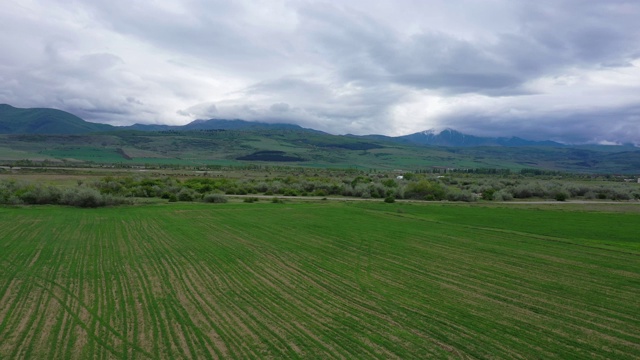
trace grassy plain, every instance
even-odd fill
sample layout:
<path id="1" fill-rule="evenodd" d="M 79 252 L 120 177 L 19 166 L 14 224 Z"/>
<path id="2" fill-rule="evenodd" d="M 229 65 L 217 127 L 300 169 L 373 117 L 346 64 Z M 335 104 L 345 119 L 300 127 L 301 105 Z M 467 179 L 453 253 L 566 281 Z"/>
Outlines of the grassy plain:
<path id="1" fill-rule="evenodd" d="M 87 210 L 45 206 L 0 209 L 0 358 L 383 358 L 489 358 L 630 359 L 640 357 L 640 240 L 637 229 L 639 214 L 634 211 L 611 212 L 607 207 L 578 211 L 539 207 L 361 202 L 317 202 L 274 204 L 265 202 L 216 204 L 178 203 Z"/>

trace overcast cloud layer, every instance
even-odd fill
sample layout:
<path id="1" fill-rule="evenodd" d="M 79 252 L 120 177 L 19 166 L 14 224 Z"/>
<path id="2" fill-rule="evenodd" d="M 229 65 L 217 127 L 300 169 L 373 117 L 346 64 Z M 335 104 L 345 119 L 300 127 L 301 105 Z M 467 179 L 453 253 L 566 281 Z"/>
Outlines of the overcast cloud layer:
<path id="1" fill-rule="evenodd" d="M 68 111 L 90 121 L 124 125 L 136 123 L 184 124 L 198 118 L 236 118 L 274 122 L 289 122 L 333 133 L 402 135 L 428 129 L 450 127 L 466 133 L 484 136 L 518 136 L 530 139 L 550 139 L 563 142 L 640 143 L 640 3 L 636 0 L 490 0 L 288 1 L 284 0 L 246 1 L 195 0 L 134 2 L 121 0 L 100 1 L 1 0 L 0 23 L 0 102 L 19 107 L 52 107 Z"/>

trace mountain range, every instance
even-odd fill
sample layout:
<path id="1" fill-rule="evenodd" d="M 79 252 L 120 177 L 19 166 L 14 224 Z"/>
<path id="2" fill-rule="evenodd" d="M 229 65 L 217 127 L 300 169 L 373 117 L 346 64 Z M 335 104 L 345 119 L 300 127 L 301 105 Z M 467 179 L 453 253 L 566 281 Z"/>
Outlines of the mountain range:
<path id="1" fill-rule="evenodd" d="M 447 128 L 441 131 L 437 131 L 433 129 L 402 136 L 394 137 L 390 137 L 379 135 L 372 135 L 364 136 L 370 138 L 404 143 L 416 145 L 423 145 L 455 147 L 501 146 L 508 147 L 539 146 L 562 147 L 563 144 L 549 140 L 545 141 L 536 141 L 528 140 L 517 137 L 482 137 L 465 134 L 453 129 Z"/>
<path id="2" fill-rule="evenodd" d="M 231 130 L 241 130 L 245 129 L 256 130 L 301 130 L 318 132 L 317 130 L 307 129 L 294 124 L 254 122 L 237 119 L 230 120 L 220 119 L 196 120 L 184 125 L 135 124 L 130 126 L 115 126 L 88 122 L 74 115 L 64 111 L 46 108 L 19 109 L 6 104 L 0 104 L 0 134 L 47 134 L 51 135 L 70 134 L 83 134 L 124 130 L 155 131 Z M 497 146 L 511 147 L 534 146 L 545 146 L 560 147 L 565 145 L 551 141 L 533 141 L 515 137 L 482 137 L 465 134 L 453 129 L 446 129 L 442 131 L 429 130 L 407 135 L 395 137 L 381 135 L 349 136 L 416 145 L 460 147 Z"/>
<path id="3" fill-rule="evenodd" d="M 378 135 L 334 135 L 290 124 L 274 124 L 237 120 L 197 120 L 182 126 L 136 124 L 122 127 L 87 122 L 78 117 L 63 111 L 43 108 L 33 109 L 20 109 L 7 105 L 0 105 L 0 160 L 9 164 L 16 161 L 45 161 L 63 163 L 114 164 L 144 166 L 153 164 L 194 166 L 199 167 L 226 165 L 244 166 L 248 163 L 293 164 L 299 166 L 316 167 L 379 169 L 471 168 L 482 169 L 520 169 L 527 168 L 600 174 L 623 173 L 640 174 L 640 148 L 629 146 L 565 145 L 548 141 L 532 141 L 514 137 L 508 138 L 477 137 L 451 129 L 440 131 L 430 130 L 398 137 Z"/>

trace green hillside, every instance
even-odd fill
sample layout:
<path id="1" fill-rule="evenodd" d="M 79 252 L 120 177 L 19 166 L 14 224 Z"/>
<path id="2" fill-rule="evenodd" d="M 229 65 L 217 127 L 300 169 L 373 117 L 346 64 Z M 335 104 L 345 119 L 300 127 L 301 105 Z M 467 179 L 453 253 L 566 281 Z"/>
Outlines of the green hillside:
<path id="1" fill-rule="evenodd" d="M 339 136 L 301 129 L 297 130 L 264 130 L 139 131 L 120 131 L 91 134 L 46 135 L 40 134 L 0 135 L 0 161 L 30 160 L 35 161 L 46 160 L 79 164 L 162 165 L 204 166 L 211 165 L 246 165 L 250 164 L 319 167 L 394 170 L 398 169 L 408 171 L 435 167 L 463 169 L 474 168 L 485 168 L 517 170 L 527 168 L 586 173 L 640 173 L 640 151 L 622 147 L 619 151 L 562 147 L 484 147 L 466 148 L 422 146 L 347 136 Z"/>
<path id="2" fill-rule="evenodd" d="M 586 173 L 640 173 L 640 149 L 627 146 L 592 146 L 584 147 L 522 146 L 518 147 L 504 146 L 435 146 L 403 143 L 388 137 L 335 135 L 291 125 L 254 123 L 238 120 L 219 120 L 197 121 L 181 127 L 167 127 L 154 131 L 146 126 L 144 131 L 87 122 L 67 112 L 53 109 L 20 109 L 7 105 L 0 105 L 0 161 L 30 160 L 95 164 L 151 165 L 167 164 L 193 166 L 219 165 L 282 164 L 289 166 L 405 170 L 414 170 L 434 167 L 464 169 L 473 168 L 518 169 L 527 168 Z"/>
<path id="3" fill-rule="evenodd" d="M 6 104 L 0 104 L 0 134 L 75 134 L 114 130 L 113 126 L 88 122 L 74 115 L 64 111 L 46 108 L 34 108 L 26 109 L 16 108 Z"/>

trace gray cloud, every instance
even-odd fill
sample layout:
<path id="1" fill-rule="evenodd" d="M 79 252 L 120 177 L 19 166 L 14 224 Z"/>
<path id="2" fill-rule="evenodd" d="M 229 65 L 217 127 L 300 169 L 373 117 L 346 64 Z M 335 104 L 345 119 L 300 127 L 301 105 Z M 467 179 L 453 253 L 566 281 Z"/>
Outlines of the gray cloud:
<path id="1" fill-rule="evenodd" d="M 272 104 L 270 108 L 271 111 L 277 113 L 285 113 L 289 111 L 290 110 L 290 106 L 286 103 L 275 103 L 277 104 Z"/>
<path id="2" fill-rule="evenodd" d="M 72 112 L 88 120 L 115 124 L 148 123 L 184 123 L 197 118 L 219 117 L 269 121 L 287 121 L 334 133 L 380 133 L 394 135 L 447 126 L 478 134 L 549 138 L 566 142 L 640 142 L 638 110 L 640 99 L 640 5 L 634 0 L 585 1 L 579 0 L 500 0 L 488 3 L 469 0 L 415 0 L 337 3 L 320 1 L 276 0 L 267 2 L 186 0 L 152 5 L 118 0 L 103 2 L 34 1 L 23 4 L 10 1 L 0 14 L 0 102 L 24 107 L 51 106 Z"/>
<path id="3" fill-rule="evenodd" d="M 640 106 L 627 107 L 614 110 L 606 110 L 548 117 L 537 117 L 533 118 L 525 117 L 512 118 L 505 114 L 501 117 L 471 116 L 459 118 L 452 117 L 446 120 L 452 127 L 466 130 L 473 133 L 485 136 L 517 136 L 523 138 L 535 140 L 552 140 L 567 143 L 633 144 L 640 147 L 640 126 Z M 602 126 L 605 120 L 616 125 L 610 126 Z M 557 126 L 558 122 L 563 126 Z"/>

